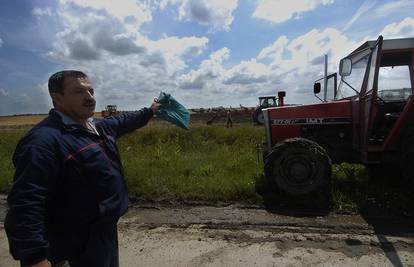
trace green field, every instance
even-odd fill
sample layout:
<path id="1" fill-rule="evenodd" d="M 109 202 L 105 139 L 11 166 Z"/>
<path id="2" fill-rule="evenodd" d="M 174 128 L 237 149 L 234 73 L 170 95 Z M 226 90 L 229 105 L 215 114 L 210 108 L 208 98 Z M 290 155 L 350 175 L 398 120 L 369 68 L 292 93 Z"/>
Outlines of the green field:
<path id="1" fill-rule="evenodd" d="M 121 138 L 118 143 L 125 170 L 126 179 L 131 197 L 149 200 L 175 200 L 226 201 L 285 206 L 302 201 L 308 206 L 315 208 L 327 207 L 336 211 L 357 211 L 375 209 L 392 213 L 412 208 L 410 192 L 406 191 L 397 178 L 370 177 L 365 166 L 345 163 L 333 166 L 332 192 L 320 194 L 304 200 L 277 195 L 270 190 L 263 175 L 263 163 L 255 147 L 264 140 L 264 131 L 262 127 L 254 127 L 249 124 L 236 124 L 234 128 L 228 129 L 221 125 L 217 126 L 193 125 L 189 131 L 182 130 L 170 125 L 156 122 Z M 10 188 L 13 172 L 11 157 L 18 139 L 26 132 L 20 129 L 0 131 L 0 189 L 5 192 Z"/>

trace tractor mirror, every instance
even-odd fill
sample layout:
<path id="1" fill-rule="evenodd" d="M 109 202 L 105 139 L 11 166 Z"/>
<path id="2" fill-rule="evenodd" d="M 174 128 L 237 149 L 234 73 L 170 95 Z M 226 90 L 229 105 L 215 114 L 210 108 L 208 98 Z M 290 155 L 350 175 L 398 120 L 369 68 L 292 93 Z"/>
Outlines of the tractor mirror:
<path id="1" fill-rule="evenodd" d="M 339 74 L 342 76 L 349 76 L 351 74 L 352 68 L 352 62 L 350 58 L 345 58 L 340 61 L 339 70 Z"/>
<path id="2" fill-rule="evenodd" d="M 284 98 L 286 96 L 286 92 L 284 91 L 279 91 L 278 94 L 278 98 Z"/>
<path id="3" fill-rule="evenodd" d="M 314 87 L 313 91 L 314 89 L 314 94 L 316 94 L 320 93 L 321 89 L 321 83 L 317 82 L 314 83 Z"/>

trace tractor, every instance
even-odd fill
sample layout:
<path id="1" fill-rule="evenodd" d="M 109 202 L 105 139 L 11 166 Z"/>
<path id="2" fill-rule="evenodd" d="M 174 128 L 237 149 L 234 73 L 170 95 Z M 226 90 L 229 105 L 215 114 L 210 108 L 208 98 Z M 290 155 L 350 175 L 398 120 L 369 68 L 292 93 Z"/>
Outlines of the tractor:
<path id="1" fill-rule="evenodd" d="M 103 118 L 104 118 L 115 115 L 119 113 L 117 110 L 117 106 L 115 105 L 107 105 L 105 110 L 102 110 L 101 114 Z"/>
<path id="2" fill-rule="evenodd" d="M 252 119 L 255 124 L 259 125 L 263 125 L 264 123 L 264 117 L 262 111 L 264 109 L 271 107 L 283 106 L 283 98 L 285 97 L 285 93 L 284 91 L 280 91 L 279 93 L 278 91 L 278 98 L 275 96 L 265 96 L 259 97 L 259 104 L 255 109 L 252 115 Z"/>
<path id="3" fill-rule="evenodd" d="M 330 184 L 332 163 L 351 162 L 364 164 L 370 168 L 394 167 L 410 185 L 414 187 L 414 100 L 413 96 L 414 80 L 414 38 L 384 40 L 381 35 L 377 40 L 366 42 L 340 61 L 339 68 L 340 83 L 336 86 L 337 73 L 324 76 L 324 98 L 321 103 L 297 106 L 272 107 L 263 110 L 266 141 L 263 145 L 263 153 L 265 173 L 270 185 L 290 195 L 306 195 L 328 189 Z M 314 85 L 314 93 L 316 97 L 321 91 L 321 84 L 318 80 Z"/>

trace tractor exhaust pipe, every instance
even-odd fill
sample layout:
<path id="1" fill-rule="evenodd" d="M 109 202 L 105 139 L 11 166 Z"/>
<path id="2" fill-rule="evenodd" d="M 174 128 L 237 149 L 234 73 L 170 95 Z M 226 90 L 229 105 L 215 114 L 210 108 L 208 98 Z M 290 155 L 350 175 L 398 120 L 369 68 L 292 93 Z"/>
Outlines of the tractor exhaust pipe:
<path id="1" fill-rule="evenodd" d="M 328 82 L 327 78 L 328 74 L 327 75 L 328 71 L 328 56 L 329 55 L 325 54 L 324 59 L 325 63 L 324 70 L 324 98 L 323 98 L 325 103 L 326 101 L 327 103 L 327 80 Z"/>
<path id="2" fill-rule="evenodd" d="M 286 92 L 284 91 L 279 91 L 278 94 L 278 106 L 284 106 L 284 97 L 286 96 Z"/>

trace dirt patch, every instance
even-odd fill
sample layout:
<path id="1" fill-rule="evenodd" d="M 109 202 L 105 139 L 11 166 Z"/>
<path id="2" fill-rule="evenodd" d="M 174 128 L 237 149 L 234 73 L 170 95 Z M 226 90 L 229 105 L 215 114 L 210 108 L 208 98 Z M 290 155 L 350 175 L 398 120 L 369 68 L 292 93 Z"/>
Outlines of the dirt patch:
<path id="1" fill-rule="evenodd" d="M 413 223 L 399 218 L 377 218 L 368 220 L 358 215 L 345 215 L 311 216 L 311 214 L 290 216 L 270 212 L 260 208 L 239 205 L 207 206 L 179 205 L 172 206 L 141 203 L 131 207 L 128 213 L 119 222 L 120 261 L 122 266 L 277 266 L 413 266 L 414 260 L 414 230 Z M 7 240 L 3 229 L 0 229 L 0 266 L 9 267 L 18 266 L 17 262 L 13 261 L 8 252 Z M 378 227 L 381 223 L 388 226 L 383 228 Z"/>
<path id="2" fill-rule="evenodd" d="M 407 267 L 414 259 L 414 252 L 412 240 L 399 241 L 391 239 L 399 244 L 391 251 L 384 252 L 375 237 L 362 235 L 358 236 L 338 235 L 301 234 L 291 233 L 277 233 L 261 230 L 237 230 L 207 229 L 194 226 L 183 228 L 172 228 L 163 226 L 151 229 L 143 227 L 134 228 L 128 227 L 121 230 L 121 260 L 122 266 L 134 266 L 131 258 L 145 266 L 280 266 L 395 266 L 399 263 Z M 350 240 L 358 244 L 349 245 Z"/>

